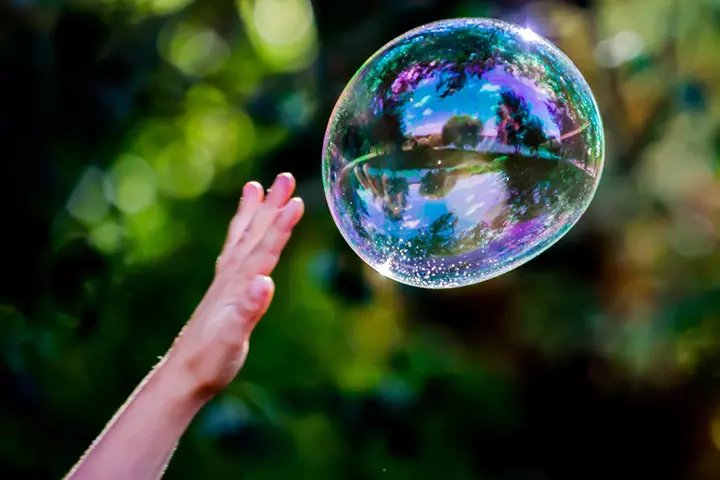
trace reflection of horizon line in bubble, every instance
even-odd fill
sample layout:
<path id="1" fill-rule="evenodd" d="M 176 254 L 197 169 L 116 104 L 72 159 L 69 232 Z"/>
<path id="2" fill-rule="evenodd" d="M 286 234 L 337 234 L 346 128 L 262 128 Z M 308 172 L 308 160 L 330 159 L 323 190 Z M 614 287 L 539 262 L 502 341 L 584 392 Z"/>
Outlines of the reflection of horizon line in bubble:
<path id="1" fill-rule="evenodd" d="M 576 159 L 567 159 L 554 155 L 550 152 L 542 152 L 544 155 L 536 151 L 535 155 L 529 155 L 525 153 L 531 153 L 536 150 L 525 146 L 518 151 L 515 146 L 506 146 L 508 151 L 502 152 L 497 149 L 477 150 L 463 150 L 451 147 L 437 147 L 428 149 L 434 151 L 441 151 L 446 150 L 480 154 L 498 155 L 491 159 L 484 162 L 490 164 L 499 160 L 507 160 L 510 154 L 545 160 L 554 160 L 560 162 L 566 162 L 574 167 L 579 169 L 594 178 L 597 172 Z M 357 166 L 373 159 L 394 153 L 392 149 L 377 150 L 361 156 L 347 163 L 340 172 L 340 178 L 346 175 Z M 568 133 L 575 135 L 589 126 L 588 124 L 573 132 Z M 423 151 L 418 149 L 403 149 L 402 152 L 412 152 Z"/>

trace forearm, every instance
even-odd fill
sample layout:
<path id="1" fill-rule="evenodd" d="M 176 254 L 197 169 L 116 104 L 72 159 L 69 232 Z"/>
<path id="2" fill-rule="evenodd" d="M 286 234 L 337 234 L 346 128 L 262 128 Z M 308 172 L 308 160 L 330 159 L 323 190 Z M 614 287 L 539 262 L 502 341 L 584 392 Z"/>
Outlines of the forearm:
<path id="1" fill-rule="evenodd" d="M 113 480 L 118 479 L 155 480 L 161 477 L 182 435 L 204 403 L 183 376 L 182 372 L 164 360 L 148 375 L 113 418 L 83 457 L 68 475 L 65 480 Z"/>

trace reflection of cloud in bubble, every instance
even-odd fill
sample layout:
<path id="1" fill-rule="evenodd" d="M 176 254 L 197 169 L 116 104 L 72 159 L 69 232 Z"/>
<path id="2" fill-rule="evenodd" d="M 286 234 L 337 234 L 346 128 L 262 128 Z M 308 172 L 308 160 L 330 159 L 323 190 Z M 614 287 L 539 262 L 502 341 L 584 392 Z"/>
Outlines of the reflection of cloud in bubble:
<path id="1" fill-rule="evenodd" d="M 498 132 L 497 125 L 497 121 L 495 117 L 494 117 L 485 122 L 482 134 L 486 137 L 490 137 L 495 138 Z"/>
<path id="2" fill-rule="evenodd" d="M 450 211 L 464 212 L 461 223 L 468 223 L 465 225 L 458 224 L 459 229 L 471 227 L 480 222 L 491 222 L 497 214 L 496 206 L 504 205 L 507 193 L 502 175 L 495 173 L 489 173 L 459 180 L 456 186 L 447 196 L 445 200 Z"/>
<path id="3" fill-rule="evenodd" d="M 497 133 L 496 107 L 501 100 L 500 91 L 510 90 L 529 100 L 528 105 L 530 112 L 541 120 L 546 135 L 550 138 L 556 138 L 560 133 L 546 105 L 550 99 L 549 93 L 528 79 L 511 75 L 501 68 L 494 68 L 483 75 L 483 85 L 477 89 L 462 89 L 443 99 L 437 99 L 436 90 L 439 79 L 434 77 L 416 88 L 413 97 L 422 99 L 411 105 L 413 109 L 425 108 L 421 115 L 412 114 L 408 111 L 405 115 L 405 121 L 408 122 L 407 131 L 414 135 L 424 135 L 440 132 L 444 123 L 454 115 L 468 115 L 484 122 L 483 137 L 495 137 Z M 486 112 L 490 115 L 478 115 L 479 112 Z M 421 124 L 421 122 L 431 122 L 432 124 Z"/>
<path id="4" fill-rule="evenodd" d="M 419 227 L 421 219 L 417 218 L 418 219 L 411 219 L 405 220 L 402 224 L 403 227 L 409 229 L 415 229 Z"/>
<path id="5" fill-rule="evenodd" d="M 424 96 L 422 99 L 413 105 L 414 108 L 422 108 L 431 100 L 431 96 L 429 95 Z"/>
<path id="6" fill-rule="evenodd" d="M 508 192 L 502 175 L 498 173 L 487 173 L 459 179 L 456 185 L 445 197 L 437 199 L 430 199 L 419 193 L 420 186 L 417 182 L 410 185 L 408 193 L 408 208 L 403 215 L 403 221 L 398 223 L 389 222 L 380 205 L 373 202 L 367 202 L 370 207 L 371 225 L 383 225 L 386 230 L 394 236 L 405 241 L 409 241 L 416 237 L 419 229 L 426 228 L 443 215 L 449 212 L 455 212 L 460 213 L 455 231 L 460 231 L 475 227 L 479 224 L 492 222 L 502 211 L 502 207 L 506 204 Z M 373 199 L 370 193 L 368 200 Z"/>
<path id="7" fill-rule="evenodd" d="M 471 216 L 480 208 L 484 206 L 484 202 L 480 202 L 472 205 L 465 213 L 466 216 Z"/>
<path id="8" fill-rule="evenodd" d="M 435 122 L 422 124 L 411 130 L 411 134 L 419 136 L 429 135 L 441 132 L 445 122 L 443 121 L 441 122 Z"/>

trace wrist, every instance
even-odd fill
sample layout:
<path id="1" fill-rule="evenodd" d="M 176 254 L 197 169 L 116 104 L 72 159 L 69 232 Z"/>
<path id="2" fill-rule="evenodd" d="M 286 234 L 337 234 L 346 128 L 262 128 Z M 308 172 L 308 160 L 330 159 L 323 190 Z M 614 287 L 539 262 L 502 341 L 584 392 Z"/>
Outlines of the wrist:
<path id="1" fill-rule="evenodd" d="M 162 393 L 164 398 L 166 398 L 180 410 L 185 411 L 194 415 L 198 411 L 209 401 L 211 397 L 195 379 L 188 369 L 184 368 L 181 362 L 170 355 L 166 355 L 161 361 L 154 370 L 153 375 L 156 386 Z"/>

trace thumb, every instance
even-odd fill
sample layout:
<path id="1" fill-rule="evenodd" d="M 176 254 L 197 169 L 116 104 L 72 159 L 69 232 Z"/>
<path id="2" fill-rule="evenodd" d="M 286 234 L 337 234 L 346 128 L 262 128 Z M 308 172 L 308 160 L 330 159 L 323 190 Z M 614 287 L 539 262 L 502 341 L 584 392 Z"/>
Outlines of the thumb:
<path id="1" fill-rule="evenodd" d="M 274 284 L 271 278 L 260 275 L 252 279 L 245 289 L 238 296 L 223 307 L 206 322 L 202 329 L 202 338 L 208 340 L 222 336 L 228 339 L 247 339 L 252 332 L 256 324 L 269 308 L 274 292 Z"/>
<path id="2" fill-rule="evenodd" d="M 274 293 L 275 288 L 273 280 L 269 276 L 257 275 L 250 283 L 248 287 L 246 298 L 243 309 L 243 317 L 248 328 L 252 329 L 255 325 L 267 311 L 271 303 Z"/>

